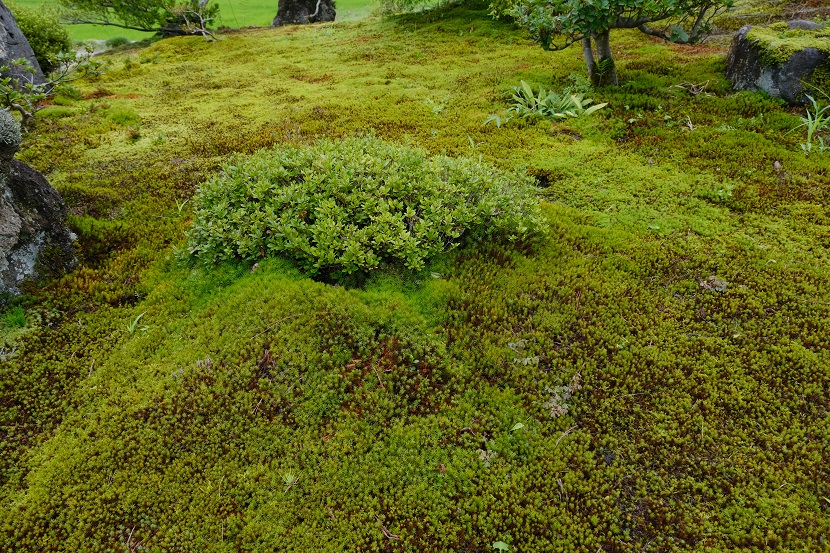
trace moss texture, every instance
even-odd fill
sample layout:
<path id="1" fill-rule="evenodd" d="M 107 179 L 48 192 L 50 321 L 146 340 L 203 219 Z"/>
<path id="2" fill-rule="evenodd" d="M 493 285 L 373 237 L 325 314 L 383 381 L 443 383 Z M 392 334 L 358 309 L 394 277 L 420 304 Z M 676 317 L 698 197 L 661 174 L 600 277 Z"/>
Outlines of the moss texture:
<path id="1" fill-rule="evenodd" d="M 583 67 L 579 50 L 548 54 L 481 10 L 457 7 L 401 18 L 227 34 L 218 44 L 183 37 L 108 58 L 104 75 L 78 84 L 83 99 L 62 101 L 60 116 L 42 119 L 20 156 L 45 171 L 67 200 L 83 251 L 83 267 L 31 295 L 25 305 L 29 328 L 0 367 L 0 551 L 485 551 L 501 540 L 513 551 L 707 551 L 824 550 L 830 538 L 830 352 L 826 337 L 830 322 L 830 178 L 826 156 L 802 156 L 796 117 L 768 98 L 730 91 L 723 77 L 723 50 L 706 44 L 689 49 L 658 44 L 636 33 L 619 33 L 621 87 L 591 92 L 595 101 L 611 103 L 591 118 L 493 128 L 482 121 L 505 108 L 504 93 L 520 81 L 563 89 Z M 440 256 L 416 276 L 382 272 L 355 289 L 314 282 L 284 260 L 185 269 L 171 255 L 191 223 L 190 196 L 232 154 L 363 131 L 440 154 L 473 156 L 508 169 L 524 167 L 544 189 L 549 236 L 532 250 L 484 244 Z"/>
<path id="2" fill-rule="evenodd" d="M 786 22 L 781 22 L 766 26 L 753 26 L 747 35 L 748 40 L 756 43 L 762 50 L 763 57 L 772 64 L 783 64 L 796 52 L 809 48 L 815 48 L 830 55 L 830 28 L 813 30 L 795 29 L 790 30 Z"/>

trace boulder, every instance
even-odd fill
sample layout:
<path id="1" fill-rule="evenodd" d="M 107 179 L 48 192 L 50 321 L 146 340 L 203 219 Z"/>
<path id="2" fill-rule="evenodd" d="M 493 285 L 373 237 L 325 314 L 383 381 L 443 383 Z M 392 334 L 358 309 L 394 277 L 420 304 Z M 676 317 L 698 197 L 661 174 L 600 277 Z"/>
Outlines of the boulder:
<path id="1" fill-rule="evenodd" d="M 61 273 L 76 267 L 77 261 L 74 243 L 75 236 L 66 226 L 66 206 L 58 194 L 49 184 L 43 175 L 23 162 L 12 159 L 19 146 L 21 137 L 18 123 L 8 112 L 0 109 L 0 293 L 17 294 L 21 291 L 17 288 L 24 279 Z"/>
<path id="2" fill-rule="evenodd" d="M 0 66 L 9 65 L 12 60 L 24 58 L 30 63 L 34 71 L 30 73 L 14 67 L 8 73 L 17 81 L 23 80 L 36 84 L 43 84 L 46 80 L 38 63 L 33 50 L 28 41 L 20 29 L 13 15 L 4 3 L 0 0 Z"/>
<path id="3" fill-rule="evenodd" d="M 292 24 L 303 24 L 319 22 L 335 21 L 336 12 L 334 8 L 333 0 L 279 0 L 278 7 L 278 12 L 270 27 L 275 27 Z"/>
<path id="4" fill-rule="evenodd" d="M 830 31 L 813 22 L 797 20 L 786 23 L 779 23 L 765 27 L 744 26 L 736 33 L 727 56 L 727 76 L 736 90 L 761 90 L 774 97 L 780 98 L 791 104 L 801 104 L 807 102 L 805 93 L 810 93 L 809 87 L 805 91 L 805 82 L 821 88 L 827 85 L 823 81 L 830 73 Z"/>

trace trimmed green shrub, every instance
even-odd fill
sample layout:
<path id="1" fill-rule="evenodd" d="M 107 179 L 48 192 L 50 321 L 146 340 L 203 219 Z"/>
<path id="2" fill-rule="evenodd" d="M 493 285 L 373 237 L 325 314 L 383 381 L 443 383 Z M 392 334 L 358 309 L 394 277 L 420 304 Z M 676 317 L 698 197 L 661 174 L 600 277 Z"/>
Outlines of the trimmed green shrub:
<path id="1" fill-rule="evenodd" d="M 60 22 L 59 14 L 54 7 L 44 6 L 33 8 L 18 5 L 12 2 L 7 2 L 7 5 L 14 15 L 18 25 L 32 47 L 39 65 L 44 73 L 48 74 L 57 68 L 56 60 L 58 55 L 72 50 L 72 42 L 66 29 Z"/>
<path id="2" fill-rule="evenodd" d="M 375 7 L 376 11 L 382 14 L 394 14 L 419 11 L 429 7 L 436 3 L 431 0 L 378 0 L 375 3 Z"/>
<path id="3" fill-rule="evenodd" d="M 128 38 L 121 36 L 118 36 L 107 39 L 105 43 L 108 48 L 116 48 L 130 43 L 131 42 Z"/>
<path id="4" fill-rule="evenodd" d="M 427 259 L 467 241 L 491 239 L 523 240 L 543 231 L 545 222 L 540 212 L 531 178 L 522 175 L 505 173 L 478 161 L 440 156 L 431 157 L 422 149 L 390 144 L 370 135 L 335 141 L 325 139 L 304 147 L 278 147 L 258 152 L 249 157 L 236 157 L 224 165 L 223 174 L 201 185 L 195 199 L 195 222 L 189 234 L 189 253 L 211 263 L 229 259 L 251 260 L 273 254 L 289 256 L 311 275 L 326 272 L 335 278 L 399 262 L 412 271 L 422 269 Z"/>

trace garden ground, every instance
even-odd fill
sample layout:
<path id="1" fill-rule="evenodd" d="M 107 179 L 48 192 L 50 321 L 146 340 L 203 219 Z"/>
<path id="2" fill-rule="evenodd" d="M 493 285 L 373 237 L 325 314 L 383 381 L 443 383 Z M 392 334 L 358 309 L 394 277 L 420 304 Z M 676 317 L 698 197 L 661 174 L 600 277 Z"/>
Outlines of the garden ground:
<path id="1" fill-rule="evenodd" d="M 422 14 L 344 23 L 231 32 L 212 44 L 195 37 L 174 38 L 104 58 L 106 71 L 69 89 L 44 111 L 18 156 L 44 172 L 66 200 L 82 252 L 82 268 L 22 297 L 26 325 L 7 325 L 0 364 L 0 549 L 11 551 L 343 551 L 488 551 L 500 540 L 514 551 L 826 550 L 830 536 L 830 352 L 826 336 L 830 321 L 830 164 L 826 155 L 803 156 L 798 111 L 752 93 L 734 93 L 723 77 L 725 46 L 718 42 L 682 48 L 621 31 L 613 43 L 623 85 L 590 93 L 610 106 L 587 118 L 483 126 L 484 119 L 505 109 L 505 93 L 522 80 L 562 90 L 583 80 L 580 50 L 546 53 L 509 25 L 488 19 L 485 8 L 449 7 Z M 195 189 L 232 154 L 366 132 L 438 153 L 480 158 L 507 169 L 521 167 L 537 179 L 550 230 L 544 241 L 519 249 L 494 243 L 452 251 L 415 275 L 388 270 L 353 288 L 314 281 L 278 259 L 204 267 L 179 262 Z"/>

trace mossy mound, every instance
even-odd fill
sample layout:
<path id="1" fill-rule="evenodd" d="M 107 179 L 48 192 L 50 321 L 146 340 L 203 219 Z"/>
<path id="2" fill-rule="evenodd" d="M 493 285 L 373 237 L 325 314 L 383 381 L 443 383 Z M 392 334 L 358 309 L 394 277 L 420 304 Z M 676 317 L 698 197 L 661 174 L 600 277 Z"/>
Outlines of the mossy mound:
<path id="1" fill-rule="evenodd" d="M 816 95 L 816 90 L 821 91 L 828 85 L 827 76 L 830 71 L 830 30 L 808 21 L 794 21 L 778 23 L 765 27 L 743 27 L 735 34 L 727 59 L 727 76 L 738 90 L 760 90 L 793 104 L 806 103 L 806 94 Z"/>
<path id="2" fill-rule="evenodd" d="M 797 52 L 810 48 L 814 48 L 830 55 L 830 28 L 807 29 L 798 27 L 792 28 L 788 22 L 780 22 L 767 26 L 753 26 L 747 34 L 747 39 L 758 47 L 763 60 L 770 64 L 782 64 L 786 62 Z"/>

